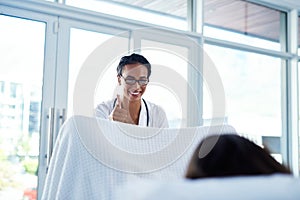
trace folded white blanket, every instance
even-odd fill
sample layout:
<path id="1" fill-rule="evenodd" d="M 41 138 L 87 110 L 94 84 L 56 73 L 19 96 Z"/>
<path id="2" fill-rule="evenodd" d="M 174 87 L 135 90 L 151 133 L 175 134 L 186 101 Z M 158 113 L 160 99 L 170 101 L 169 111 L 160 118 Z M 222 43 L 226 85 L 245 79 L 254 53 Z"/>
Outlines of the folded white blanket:
<path id="1" fill-rule="evenodd" d="M 222 199 L 239 200 L 300 200 L 300 179 L 296 178 L 291 175 L 273 174 L 275 175 L 257 176 L 246 176 L 223 178 L 211 178 L 192 180 L 180 180 L 173 182 L 168 181 L 146 180 L 142 180 L 130 183 L 125 186 L 118 188 L 114 199 L 123 200 L 164 200 L 168 199 L 177 200 L 218 200 Z"/>
<path id="2" fill-rule="evenodd" d="M 183 177 L 188 163 L 194 150 L 198 144 L 205 136 L 213 134 L 231 133 L 235 133 L 235 129 L 228 125 L 207 127 L 199 127 L 171 129 L 147 128 L 100 119 L 78 116 L 74 116 L 63 125 L 54 148 L 43 192 L 42 199 L 90 199 L 112 199 L 116 188 L 138 178 L 144 178 L 160 180 L 177 180 Z"/>

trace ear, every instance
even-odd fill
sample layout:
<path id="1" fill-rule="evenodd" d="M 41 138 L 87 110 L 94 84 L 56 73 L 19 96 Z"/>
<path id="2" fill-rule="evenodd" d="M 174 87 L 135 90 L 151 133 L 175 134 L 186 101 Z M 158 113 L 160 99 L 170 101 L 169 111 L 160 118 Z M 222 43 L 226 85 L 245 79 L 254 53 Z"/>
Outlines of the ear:
<path id="1" fill-rule="evenodd" d="M 118 74 L 117 79 L 118 77 L 118 84 L 121 85 L 121 78 Z"/>

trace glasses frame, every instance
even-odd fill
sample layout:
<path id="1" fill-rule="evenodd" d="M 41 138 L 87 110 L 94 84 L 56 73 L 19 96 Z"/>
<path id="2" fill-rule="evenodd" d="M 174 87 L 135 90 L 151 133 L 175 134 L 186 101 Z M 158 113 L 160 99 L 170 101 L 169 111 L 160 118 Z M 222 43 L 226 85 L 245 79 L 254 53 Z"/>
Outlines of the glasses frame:
<path id="1" fill-rule="evenodd" d="M 148 78 L 141 80 L 142 79 L 137 80 L 134 78 L 130 79 L 130 81 L 134 81 L 134 83 L 130 83 L 128 82 L 129 80 L 126 76 L 126 78 L 122 75 L 120 75 L 124 80 L 127 85 L 134 85 L 138 82 L 139 85 L 141 86 L 145 86 L 149 83 L 149 79 Z M 140 82 L 145 82 L 143 81 L 147 81 L 147 83 L 142 83 Z"/>

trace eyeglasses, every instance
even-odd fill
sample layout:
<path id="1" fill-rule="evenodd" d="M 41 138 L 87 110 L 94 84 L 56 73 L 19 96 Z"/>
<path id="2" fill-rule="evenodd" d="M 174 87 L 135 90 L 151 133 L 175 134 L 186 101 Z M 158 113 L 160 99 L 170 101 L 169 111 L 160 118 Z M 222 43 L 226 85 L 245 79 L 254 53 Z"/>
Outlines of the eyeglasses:
<path id="1" fill-rule="evenodd" d="M 125 83 L 129 85 L 134 85 L 137 81 L 140 86 L 144 86 L 148 84 L 149 80 L 146 78 L 141 79 L 137 80 L 135 78 L 131 77 L 128 77 L 124 78 L 121 74 L 121 76 L 125 81 Z"/>

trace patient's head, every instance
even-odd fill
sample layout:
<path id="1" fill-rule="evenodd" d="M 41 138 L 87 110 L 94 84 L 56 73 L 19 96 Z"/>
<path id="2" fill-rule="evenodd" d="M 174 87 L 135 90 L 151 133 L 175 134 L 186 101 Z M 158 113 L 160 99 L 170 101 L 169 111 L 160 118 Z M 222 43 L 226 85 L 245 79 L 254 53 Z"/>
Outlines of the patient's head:
<path id="1" fill-rule="evenodd" d="M 210 136 L 204 139 L 199 145 L 195 151 L 189 164 L 186 174 L 186 178 L 193 179 L 211 177 L 240 176 L 238 175 L 263 175 L 277 173 L 281 173 L 290 174 L 291 172 L 287 168 L 276 161 L 267 150 L 262 148 L 249 140 L 241 136 L 230 134 L 225 135 L 220 135 Z"/>

